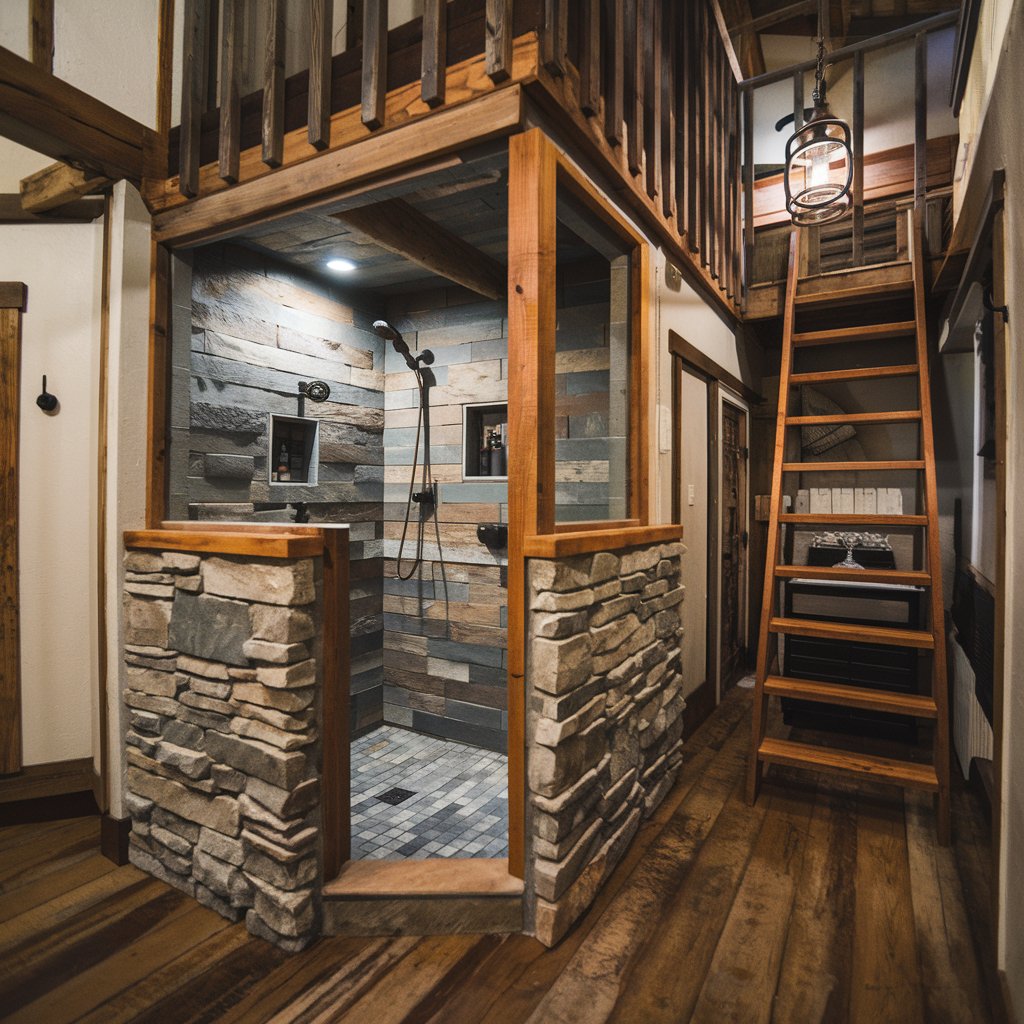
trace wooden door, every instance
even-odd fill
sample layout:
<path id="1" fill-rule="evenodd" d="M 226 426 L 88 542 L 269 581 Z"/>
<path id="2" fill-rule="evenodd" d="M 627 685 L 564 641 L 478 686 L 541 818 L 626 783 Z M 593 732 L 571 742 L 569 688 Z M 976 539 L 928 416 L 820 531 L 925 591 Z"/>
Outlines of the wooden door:
<path id="1" fill-rule="evenodd" d="M 747 412 L 725 400 L 722 405 L 721 452 L 721 578 L 719 620 L 720 624 L 720 671 L 722 695 L 743 675 L 745 666 L 745 619 L 747 523 Z"/>

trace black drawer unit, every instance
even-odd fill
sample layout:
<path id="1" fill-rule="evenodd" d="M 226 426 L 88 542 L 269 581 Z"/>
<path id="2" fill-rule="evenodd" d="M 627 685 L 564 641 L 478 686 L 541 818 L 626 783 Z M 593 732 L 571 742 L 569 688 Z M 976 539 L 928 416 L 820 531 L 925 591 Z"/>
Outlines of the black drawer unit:
<path id="1" fill-rule="evenodd" d="M 788 635 L 786 639 L 782 671 L 787 676 L 909 694 L 917 694 L 919 653 L 915 649 L 879 644 Z M 786 582 L 784 603 L 786 616 L 814 620 L 915 629 L 921 627 L 923 589 L 916 587 L 793 579 Z M 879 737 L 915 743 L 918 721 L 912 717 L 823 704 L 791 698 L 781 700 L 785 724 L 793 726 Z M 871 552 L 888 556 L 888 563 L 871 567 L 892 568 L 892 555 L 888 552 Z M 824 564 L 832 565 L 846 555 L 844 551 L 834 560 L 830 551 Z M 855 558 L 862 563 L 860 551 L 855 551 Z"/>

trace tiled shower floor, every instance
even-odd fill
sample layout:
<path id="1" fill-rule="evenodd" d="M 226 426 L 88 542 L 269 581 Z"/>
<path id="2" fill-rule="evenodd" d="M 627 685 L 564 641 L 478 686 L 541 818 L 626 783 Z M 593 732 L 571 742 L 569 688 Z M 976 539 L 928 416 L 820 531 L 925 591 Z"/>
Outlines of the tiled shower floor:
<path id="1" fill-rule="evenodd" d="M 507 856 L 507 757 L 501 754 L 385 725 L 355 740 L 351 747 L 352 859 L 458 857 L 503 858 Z"/>

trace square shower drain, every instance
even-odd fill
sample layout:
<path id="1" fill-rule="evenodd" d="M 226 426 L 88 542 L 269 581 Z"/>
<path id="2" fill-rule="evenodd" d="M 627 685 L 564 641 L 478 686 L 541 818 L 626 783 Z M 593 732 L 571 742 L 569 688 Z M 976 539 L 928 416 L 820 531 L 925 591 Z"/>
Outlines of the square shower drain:
<path id="1" fill-rule="evenodd" d="M 393 806 L 401 804 L 412 796 L 416 795 L 414 791 L 410 791 L 406 789 L 396 787 L 376 796 L 376 799 Z"/>

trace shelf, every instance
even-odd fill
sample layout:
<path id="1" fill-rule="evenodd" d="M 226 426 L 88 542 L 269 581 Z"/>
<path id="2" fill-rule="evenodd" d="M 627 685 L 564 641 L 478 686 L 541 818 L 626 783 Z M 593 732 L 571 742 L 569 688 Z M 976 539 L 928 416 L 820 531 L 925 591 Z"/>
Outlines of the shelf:
<path id="1" fill-rule="evenodd" d="M 316 486 L 318 482 L 319 440 L 319 420 L 307 418 L 270 414 L 268 428 L 269 446 L 267 458 L 267 478 L 272 487 L 293 486 Z M 289 479 L 280 479 L 285 474 Z"/>
<path id="2" fill-rule="evenodd" d="M 463 405 L 463 455 L 462 460 L 463 482 L 507 482 L 507 453 L 508 403 L 480 403 Z M 484 462 L 493 458 L 501 461 L 499 468 L 506 471 L 497 473 L 484 472 Z M 496 434 L 503 440 L 496 454 L 488 444 L 488 438 Z"/>

